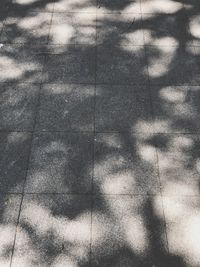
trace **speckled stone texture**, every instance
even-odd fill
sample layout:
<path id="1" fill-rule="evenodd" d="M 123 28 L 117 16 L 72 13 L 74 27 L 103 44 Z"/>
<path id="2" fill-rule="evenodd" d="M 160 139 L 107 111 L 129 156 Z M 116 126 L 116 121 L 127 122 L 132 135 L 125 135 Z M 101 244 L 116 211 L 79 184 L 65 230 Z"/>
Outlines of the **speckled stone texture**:
<path id="1" fill-rule="evenodd" d="M 0 7 L 0 267 L 200 267 L 200 103 L 200 0 L 1 0 Z"/>

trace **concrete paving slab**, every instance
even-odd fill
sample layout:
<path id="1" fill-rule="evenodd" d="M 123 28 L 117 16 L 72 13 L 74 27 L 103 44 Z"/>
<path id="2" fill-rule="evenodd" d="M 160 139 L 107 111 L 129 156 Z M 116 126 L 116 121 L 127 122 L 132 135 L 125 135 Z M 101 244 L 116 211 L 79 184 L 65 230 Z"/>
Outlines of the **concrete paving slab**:
<path id="1" fill-rule="evenodd" d="M 98 0 L 58 0 L 60 1 L 55 1 L 54 10 L 54 12 L 81 12 L 85 13 L 92 12 L 96 12 L 96 1 Z"/>
<path id="2" fill-rule="evenodd" d="M 47 54 L 46 57 L 44 72 L 44 81 L 47 83 L 53 83 L 57 82 L 62 83 L 95 83 L 95 49 L 92 47 L 82 46 L 84 47 L 77 46 L 73 46 L 68 49 L 66 53 L 58 54 Z"/>
<path id="3" fill-rule="evenodd" d="M 100 13 L 121 13 L 140 13 L 141 11 L 140 0 L 119 0 L 112 1 L 106 0 L 97 0 L 97 12 Z"/>
<path id="4" fill-rule="evenodd" d="M 20 208 L 21 199 L 21 195 L 13 194 L 5 195 L 7 194 L 0 194 L 0 223 L 1 221 L 0 230 L 0 265 L 2 266 L 9 267 L 11 263 L 11 259 L 13 251 L 15 239 L 16 230 L 17 224 Z"/>
<path id="5" fill-rule="evenodd" d="M 27 46 L 22 45 L 24 44 L 6 45 L 1 44 L 0 53 L 0 61 L 1 69 L 0 78 L 0 82 L 12 82 L 27 83 L 25 82 L 34 83 L 40 83 L 42 79 L 42 74 L 44 63 L 43 48 L 39 47 Z"/>
<path id="6" fill-rule="evenodd" d="M 24 197 L 16 239 L 15 249 L 12 262 L 12 266 L 47 266 L 51 265 L 58 266 L 69 266 L 73 264 L 80 266 L 89 266 L 90 248 L 91 211 L 91 198 L 88 196 L 68 195 L 36 195 L 27 195 Z"/>
<path id="7" fill-rule="evenodd" d="M 155 132 L 162 133 L 195 133 L 199 132 L 200 128 L 198 117 L 199 117 L 199 109 L 200 97 L 199 92 L 200 88 L 197 86 L 151 86 L 153 108 L 155 124 L 154 126 Z"/>
<path id="8" fill-rule="evenodd" d="M 32 150 L 27 180 L 26 182 L 25 191 L 29 193 L 91 193 L 93 159 L 93 145 L 92 136 L 89 134 L 85 134 L 75 133 L 71 134 L 58 132 L 48 132 L 44 133 L 37 133 L 34 137 Z"/>
<path id="9" fill-rule="evenodd" d="M 124 14 L 116 13 L 112 14 L 108 13 L 99 13 L 101 14 L 97 14 L 97 43 L 100 44 L 108 45 L 113 46 L 113 44 L 117 45 L 139 45 L 143 46 L 144 44 L 144 39 L 142 25 L 141 14 L 136 14 L 132 13 L 128 14 Z"/>
<path id="10" fill-rule="evenodd" d="M 94 127 L 94 86 L 90 85 L 76 85 L 70 84 L 66 85 L 62 84 L 45 84 L 42 88 L 41 92 L 39 114 L 36 128 L 37 130 L 54 131 L 89 131 L 93 131 Z"/>
<path id="11" fill-rule="evenodd" d="M 150 83 L 154 85 L 199 85 L 199 64 L 198 59 L 196 56 L 196 52 L 194 47 L 189 47 L 182 50 L 181 48 L 170 46 L 163 46 L 159 44 L 155 46 L 149 46 L 146 48 L 148 64 L 148 67 Z"/>
<path id="12" fill-rule="evenodd" d="M 144 50 L 142 46 L 126 46 L 120 47 L 116 46 L 110 47 L 103 46 L 99 46 L 97 50 L 97 83 L 120 84 L 136 84 L 134 85 L 143 84 L 147 84 L 148 80 L 147 72 L 147 68 L 145 58 Z"/>
<path id="13" fill-rule="evenodd" d="M 136 137 L 132 136 L 129 134 L 110 134 L 97 134 L 95 144 L 95 155 L 94 178 L 94 189 L 96 193 L 105 194 L 140 194 L 144 195 L 149 194 L 160 194 L 160 187 L 156 162 L 156 152 L 154 148 L 149 149 L 149 158 L 143 163 L 140 159 L 143 148 L 145 151 L 145 144 L 139 142 Z"/>
<path id="14" fill-rule="evenodd" d="M 184 10 L 180 12 L 174 14 L 176 15 L 166 14 L 157 14 L 156 16 L 149 14 L 144 14 L 142 15 L 143 21 L 143 27 L 145 44 L 148 45 L 153 45 L 160 42 L 161 43 L 166 46 L 176 46 L 179 44 L 189 43 L 190 39 L 188 28 L 188 18 Z"/>
<path id="15" fill-rule="evenodd" d="M 96 130 L 101 132 L 102 131 L 133 131 L 136 127 L 138 120 L 142 120 L 151 121 L 152 117 L 152 113 L 150 101 L 150 92 L 148 86 L 143 86 L 131 85 L 133 86 L 119 85 L 114 86 L 110 85 L 98 85 L 96 91 L 96 107 L 95 122 Z"/>
<path id="16" fill-rule="evenodd" d="M 165 266 L 166 251 L 166 242 L 165 227 L 162 223 L 163 215 L 159 197 L 155 198 L 146 198 L 134 196 L 105 196 L 104 200 L 100 197 L 94 199 L 92 223 L 92 266 L 133 266 L 131 265 L 138 266 Z M 145 217 L 146 221 L 142 219 L 140 217 Z"/>
<path id="17" fill-rule="evenodd" d="M 22 18 L 21 16 L 16 16 L 16 12 L 11 12 L 8 16 L 4 22 L 4 26 L 1 34 L 0 41 L 2 43 L 9 43 L 13 44 L 14 43 L 37 44 L 43 44 L 48 43 L 48 39 L 50 27 L 51 23 L 52 15 L 51 13 L 47 13 L 39 12 L 41 13 L 34 12 L 30 12 L 29 14 Z"/>
<path id="18" fill-rule="evenodd" d="M 199 137 L 195 135 L 188 135 L 173 134 L 169 135 L 159 135 L 154 139 L 157 143 L 158 158 L 160 175 L 160 180 L 161 182 L 163 195 L 172 196 L 193 196 L 198 195 L 199 189 L 199 182 L 200 176 L 198 159 L 199 157 Z"/>
<path id="19" fill-rule="evenodd" d="M 166 218 L 167 232 L 169 248 L 169 251 L 171 254 L 180 255 L 178 256 L 174 266 L 198 266 L 200 262 L 200 259 L 198 251 L 199 249 L 199 237 L 198 233 L 199 229 L 199 206 L 200 200 L 198 196 L 196 197 L 166 197 L 163 199 L 165 216 Z"/>
<path id="20" fill-rule="evenodd" d="M 23 189 L 24 182 L 26 178 L 26 176 L 28 165 L 29 156 L 31 141 L 31 133 L 10 132 L 12 133 L 0 133 L 0 155 L 1 153 L 0 166 L 1 170 L 0 177 L 0 191 L 4 193 L 8 192 L 17 193 L 22 193 Z"/>
<path id="21" fill-rule="evenodd" d="M 0 103 L 0 130 L 7 130 L 11 131 L 16 130 L 23 130 L 32 131 L 34 127 L 39 93 L 40 86 L 31 84 L 25 84 L 9 83 L 11 84 L 4 83 L 0 83 L 0 94 L 1 98 Z"/>
<path id="22" fill-rule="evenodd" d="M 56 45 L 60 44 L 64 45 L 69 44 L 83 44 L 94 45 L 96 41 L 96 12 L 72 12 L 68 13 L 54 12 L 52 20 L 50 32 L 49 37 L 49 44 L 52 45 Z"/>
<path id="23" fill-rule="evenodd" d="M 93 267 L 98 266 L 129 267 L 199 267 L 199 188 L 200 174 L 199 133 L 199 56 L 200 52 L 199 15 L 200 5 L 198 0 L 12 0 L 1 0 L 0 16 L 0 194 L 0 266 L 13 267 Z M 14 200 L 10 202 L 11 194 Z"/>
<path id="24" fill-rule="evenodd" d="M 49 13 L 53 12 L 55 0 L 34 1 L 25 0 L 12 0 L 12 5 L 11 3 L 10 11 L 12 11 L 16 13 L 17 14 L 22 14 L 20 15 L 26 14 L 29 12 L 49 12 Z"/>

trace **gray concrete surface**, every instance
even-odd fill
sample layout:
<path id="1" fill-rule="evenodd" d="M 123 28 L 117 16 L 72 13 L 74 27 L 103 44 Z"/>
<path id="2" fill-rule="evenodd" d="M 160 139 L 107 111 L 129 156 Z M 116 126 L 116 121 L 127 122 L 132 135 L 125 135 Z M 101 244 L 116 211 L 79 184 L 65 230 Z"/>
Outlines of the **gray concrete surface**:
<path id="1" fill-rule="evenodd" d="M 200 4 L 197 0 L 1 0 L 0 15 L 0 267 L 164 267 L 200 267 L 200 262 L 200 117 Z"/>

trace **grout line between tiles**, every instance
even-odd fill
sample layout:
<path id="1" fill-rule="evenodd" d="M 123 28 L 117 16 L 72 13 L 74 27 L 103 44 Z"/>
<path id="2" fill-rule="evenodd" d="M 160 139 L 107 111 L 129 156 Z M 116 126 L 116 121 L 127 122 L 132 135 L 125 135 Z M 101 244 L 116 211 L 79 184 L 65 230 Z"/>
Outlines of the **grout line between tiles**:
<path id="1" fill-rule="evenodd" d="M 24 196 L 29 195 L 36 195 L 40 196 L 45 195 L 54 195 L 75 196 L 90 196 L 95 197 L 104 196 L 117 197 L 121 197 L 125 196 L 130 197 L 142 197 L 157 196 L 161 196 L 161 193 L 150 193 L 148 192 L 144 194 L 140 193 L 121 193 L 117 194 L 105 193 L 80 193 L 76 192 L 72 193 L 59 192 L 61 193 L 55 192 L 39 192 L 41 193 L 35 192 L 26 192 L 25 191 Z M 173 194 L 171 195 L 164 195 L 162 194 L 163 197 L 180 198 L 184 197 L 185 198 L 198 198 L 199 200 L 199 194 L 187 195 L 182 194 L 182 195 Z M 1 195 L 21 195 L 22 197 L 22 193 L 12 192 L 0 192 Z"/>
<path id="2" fill-rule="evenodd" d="M 92 168 L 93 168 L 92 172 L 92 176 L 91 193 L 92 191 L 91 200 L 91 216 L 90 237 L 90 251 L 89 262 L 89 266 L 92 267 L 92 236 L 93 218 L 93 202 L 94 184 L 94 175 L 95 157 L 95 148 L 96 130 L 96 101 L 97 95 L 96 91 L 97 73 L 97 8 L 96 8 L 95 27 L 95 71 L 94 76 L 95 74 L 94 81 L 95 79 L 94 94 L 94 106 L 93 113 L 94 111 L 93 118 L 94 122 L 93 131 L 93 164 Z"/>
<path id="3" fill-rule="evenodd" d="M 76 134 L 89 134 L 93 135 L 94 133 L 94 131 L 79 131 L 61 130 L 34 130 L 36 131 L 31 130 L 27 130 L 5 129 L 1 130 L 0 128 L 0 134 L 7 133 L 37 133 L 41 134 L 50 133 L 57 133 Z M 149 134 L 164 135 L 194 135 L 198 136 L 200 135 L 200 131 L 192 132 L 156 132 L 150 131 Z M 116 131 L 118 130 L 110 131 L 103 131 L 96 130 L 95 133 L 95 135 L 100 134 L 119 134 L 130 133 L 130 131 Z M 134 137 L 136 135 L 141 135 L 145 133 L 141 132 L 135 131 L 131 131 L 131 135 L 132 133 Z"/>
<path id="4" fill-rule="evenodd" d="M 48 32 L 47 41 L 47 47 L 49 45 L 50 35 L 50 33 L 52 25 L 54 12 L 55 1 L 53 5 L 53 10 L 52 10 L 50 24 Z"/>
<path id="5" fill-rule="evenodd" d="M 32 133 L 31 143 L 30 148 L 27 167 L 27 171 L 23 187 L 23 192 L 18 194 L 22 195 L 21 199 L 16 229 L 15 234 L 14 242 L 11 259 L 10 266 L 12 265 L 12 260 L 14 252 L 17 232 L 17 227 L 19 223 L 22 206 L 24 195 L 33 194 L 41 195 L 46 194 L 50 194 L 73 195 L 91 195 L 91 214 L 90 237 L 90 266 L 92 266 L 92 228 L 93 206 L 93 196 L 103 195 L 118 196 L 139 196 L 158 195 L 156 194 L 98 194 L 94 194 L 94 174 L 95 152 L 95 142 L 96 134 L 101 133 L 127 133 L 130 131 L 96 131 L 96 86 L 98 85 L 97 80 L 97 39 L 97 8 L 96 11 L 96 34 L 95 57 L 95 82 L 91 84 L 95 85 L 94 98 L 94 131 L 47 131 L 49 130 L 43 131 L 38 131 L 35 129 L 37 122 L 39 111 L 40 103 L 41 87 L 45 83 L 42 76 L 42 81 L 39 83 L 40 87 L 38 93 L 38 103 L 35 108 L 35 114 L 34 127 L 33 131 L 8 131 L 11 132 L 28 132 Z M 28 168 L 30 159 L 32 146 L 34 135 L 36 132 L 43 133 L 59 132 L 68 133 L 93 133 L 93 159 L 92 190 L 92 194 L 88 193 L 29 193 L 25 193 L 24 190 L 28 172 Z M 144 50 L 147 70 L 148 76 L 148 85 L 147 85 L 150 95 L 150 102 L 152 110 L 152 116 L 154 116 L 153 103 L 152 99 L 151 86 L 148 67 L 148 61 L 146 53 L 146 47 L 145 42 L 144 33 L 143 31 L 144 46 Z M 181 134 L 186 134 L 184 135 L 190 134 L 199 135 L 195 132 L 189 133 L 159 133 L 153 132 L 153 134 L 172 134 L 176 135 Z M 134 84 L 123 84 L 99 83 L 99 85 L 108 85 L 127 86 L 131 86 Z M 159 181 L 161 185 L 158 154 L 156 148 L 156 154 L 158 173 Z M 161 195 L 163 212 L 164 214 L 164 208 L 162 190 Z M 165 228 L 165 232 L 167 240 L 167 246 L 169 251 L 167 233 Z M 54 3 L 53 10 L 51 20 L 51 24 L 53 18 L 55 2 Z M 89 84 L 91 83 L 71 83 L 74 84 Z M 51 25 L 49 29 L 48 40 L 49 44 L 49 37 Z M 45 63 L 47 56 L 45 54 Z M 0 133 L 5 131 L 1 130 L 0 129 Z M 140 10 L 141 8 L 141 0 L 140 2 Z M 43 69 L 42 75 L 44 73 L 44 67 Z M 165 213 L 164 215 L 166 225 Z M 15 194 L 14 192 L 9 194 Z M 48 84 L 54 84 L 52 83 L 47 83 Z M 61 11 L 57 13 L 62 13 Z M 3 26 L 2 29 L 3 31 Z M 197 85 L 192 85 L 195 86 Z M 134 133 L 137 134 L 139 133 Z"/>
<path id="6" fill-rule="evenodd" d="M 22 207 L 23 197 L 24 197 L 21 193 L 21 199 L 19 209 L 17 220 L 15 229 L 15 233 L 13 243 L 11 254 L 10 260 L 10 264 L 9 266 L 11 267 L 12 266 L 12 262 L 15 248 L 16 239 L 18 226 L 19 224 L 20 216 Z"/>
<path id="7" fill-rule="evenodd" d="M 12 249 L 10 264 L 10 267 L 12 266 L 13 257 L 15 248 L 16 239 L 17 235 L 17 231 L 20 219 L 21 212 L 22 206 L 24 195 L 24 187 L 26 179 L 28 173 L 29 159 L 30 161 L 31 150 L 33 139 L 33 134 L 32 132 L 31 137 L 29 150 L 29 154 L 27 160 L 26 169 L 26 173 L 24 179 L 22 191 L 21 195 L 21 199 L 19 211 L 16 225 L 15 232 L 14 241 Z"/>
<path id="8" fill-rule="evenodd" d="M 46 81 L 38 82 L 23 82 L 11 81 L 8 82 L 4 81 L 5 82 L 0 82 L 0 84 L 25 84 L 29 85 L 30 84 L 37 85 L 42 83 L 42 85 L 48 84 L 49 85 L 85 85 L 89 85 L 94 86 L 95 84 L 94 82 L 84 82 L 86 83 L 80 82 L 67 82 L 67 84 L 58 82 L 44 82 Z M 97 82 L 96 83 L 96 85 L 101 86 L 124 86 L 128 87 L 137 86 L 142 87 L 146 87 L 150 84 L 147 82 L 138 84 L 134 83 L 109 83 L 101 82 L 103 83 Z M 157 84 L 150 83 L 151 88 L 153 86 L 157 87 L 160 86 L 170 86 L 179 87 L 186 86 L 195 87 L 199 87 L 200 85 L 200 84 L 174 84 L 166 83 L 160 84 L 162 83 L 155 83 Z"/>
<path id="9" fill-rule="evenodd" d="M 33 125 L 33 131 L 31 135 L 30 145 L 28 158 L 27 161 L 27 165 L 26 172 L 23 184 L 21 201 L 20 206 L 19 213 L 16 226 L 15 233 L 14 241 L 12 250 L 10 263 L 10 267 L 12 266 L 12 264 L 15 248 L 17 233 L 17 231 L 20 219 L 21 211 L 24 197 L 25 193 L 25 186 L 27 178 L 29 167 L 31 154 L 33 143 L 34 135 L 34 131 L 36 126 L 38 113 L 39 112 L 40 98 L 40 93 L 42 85 L 42 81 L 39 86 L 38 93 L 38 100 L 36 105 L 35 106 L 35 115 Z M 44 66 L 43 65 L 42 73 L 43 75 L 44 67 Z"/>

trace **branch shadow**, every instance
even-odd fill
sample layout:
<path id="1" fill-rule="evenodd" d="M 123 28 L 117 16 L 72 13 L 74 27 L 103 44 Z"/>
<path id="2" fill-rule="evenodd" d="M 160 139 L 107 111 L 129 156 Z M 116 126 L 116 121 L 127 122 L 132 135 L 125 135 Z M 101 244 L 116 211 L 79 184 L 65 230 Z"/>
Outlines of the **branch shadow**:
<path id="1" fill-rule="evenodd" d="M 0 179 L 1 190 L 0 199 L 0 242 L 0 262 L 8 264 L 12 256 L 12 266 L 160 266 L 191 267 L 198 266 L 200 260 L 197 254 L 192 240 L 197 232 L 189 233 L 182 242 L 183 230 L 190 229 L 199 218 L 199 136 L 199 72 L 198 35 L 195 30 L 199 6 L 198 1 L 169 1 L 183 4 L 182 8 L 169 14 L 152 13 L 135 15 L 127 12 L 129 6 L 139 5 L 137 1 L 97 1 L 76 1 L 54 0 L 18 1 L 3 1 L 0 16 L 0 65 L 2 70 L 0 74 L 1 89 L 0 128 L 0 151 L 3 156 L 0 161 L 1 174 Z M 182 229 L 178 232 L 176 222 L 183 214 L 187 214 L 180 222 Z M 169 200 L 179 207 L 170 212 L 168 205 Z M 25 195 L 20 209 L 20 197 L 25 192 Z M 193 202 L 185 200 L 192 195 Z M 177 242 L 173 239 L 177 233 Z M 13 193 L 11 201 L 9 193 Z"/>

